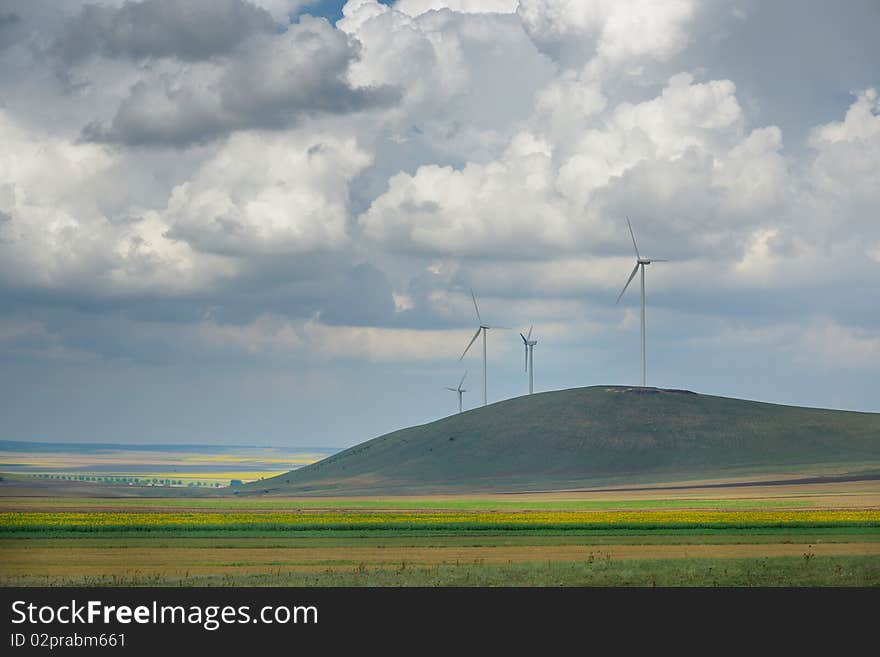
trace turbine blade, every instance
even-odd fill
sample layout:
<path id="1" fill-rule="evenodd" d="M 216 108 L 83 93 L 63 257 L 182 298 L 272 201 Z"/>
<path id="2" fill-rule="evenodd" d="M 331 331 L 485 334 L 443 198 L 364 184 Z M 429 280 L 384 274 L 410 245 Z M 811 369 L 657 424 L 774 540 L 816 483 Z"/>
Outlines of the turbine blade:
<path id="1" fill-rule="evenodd" d="M 651 262 L 669 262 L 669 260 L 667 259 L 651 259 Z"/>
<path id="2" fill-rule="evenodd" d="M 472 298 L 475 308 L 479 323 L 482 324 L 482 320 L 480 314 L 476 300 L 473 290 L 471 288 L 470 292 L 471 291 Z"/>
<path id="3" fill-rule="evenodd" d="M 481 326 L 476 332 L 459 359 L 460 362 L 464 357 L 469 349 L 476 340 L 482 330 Z"/>
<path id="4" fill-rule="evenodd" d="M 634 247 L 637 256 L 637 260 L 640 256 L 636 243 L 633 230 L 630 221 L 627 216 L 626 220 L 629 228 L 629 229 Z"/>
<path id="5" fill-rule="evenodd" d="M 446 390 L 457 392 L 458 390 L 455 388 L 449 387 L 445 387 Z"/>
<path id="6" fill-rule="evenodd" d="M 530 340 L 533 328 L 533 325 L 531 325 L 526 338 Z"/>
<path id="7" fill-rule="evenodd" d="M 528 371 L 528 348 L 527 343 L 524 350 L 525 352 L 525 360 L 524 371 Z"/>
<path id="8" fill-rule="evenodd" d="M 466 370 L 460 381 L 458 388 L 461 388 L 461 386 L 467 375 L 467 371 Z"/>
<path id="9" fill-rule="evenodd" d="M 623 289 L 619 295 L 616 302 L 618 304 L 620 300 L 631 282 L 635 276 L 637 272 L 640 265 L 637 263 L 631 273 Z"/>
<path id="10" fill-rule="evenodd" d="M 527 345 L 527 340 L 526 336 L 521 333 L 520 334 L 520 335 L 525 345 L 526 343 Z"/>

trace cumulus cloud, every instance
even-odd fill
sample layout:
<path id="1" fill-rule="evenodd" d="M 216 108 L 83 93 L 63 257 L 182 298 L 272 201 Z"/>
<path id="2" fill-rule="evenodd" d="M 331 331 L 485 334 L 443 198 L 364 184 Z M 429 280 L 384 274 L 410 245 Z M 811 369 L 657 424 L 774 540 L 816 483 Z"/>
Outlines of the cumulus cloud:
<path id="1" fill-rule="evenodd" d="M 880 109 L 880 102 L 877 91 L 872 88 L 860 92 L 847 111 L 843 121 L 834 121 L 816 128 L 811 134 L 810 143 L 817 153 L 811 171 L 814 184 L 823 191 L 836 196 L 844 196 L 851 200 L 880 200 Z"/>
<path id="2" fill-rule="evenodd" d="M 170 225 L 169 238 L 183 241 L 200 251 L 223 254 L 293 254 L 316 250 L 336 250 L 347 243 L 346 221 L 348 214 L 347 184 L 371 161 L 354 140 L 305 132 L 288 133 L 267 139 L 264 134 L 249 132 L 235 135 L 188 181 L 175 188 L 163 216 Z"/>
<path id="3" fill-rule="evenodd" d="M 215 277 L 231 274 L 231 268 L 220 259 L 196 254 L 184 243 L 171 240 L 165 234 L 169 228 L 154 210 L 130 207 L 130 220 L 120 221 L 106 213 L 101 203 L 105 195 L 106 178 L 114 169 L 116 157 L 102 147 L 31 132 L 0 111 L 0 138 L 5 146 L 0 155 L 0 210 L 6 220 L 0 223 L 0 268 L 7 285 L 41 289 L 68 289 L 95 294 L 113 295 L 151 290 L 173 295 L 203 285 Z"/>
<path id="4" fill-rule="evenodd" d="M 504 160 L 485 164 L 469 163 L 461 170 L 433 165 L 420 167 L 413 176 L 402 172 L 389 180 L 388 191 L 375 200 L 360 220 L 367 237 L 395 249 L 466 255 L 495 253 L 521 257 L 530 255 L 535 247 L 545 250 L 550 245 L 562 250 L 571 244 L 574 225 L 567 216 L 565 203 L 554 190 L 554 170 L 548 147 L 528 134 L 521 134 L 513 143 Z"/>
<path id="5" fill-rule="evenodd" d="M 162 144 L 180 146 L 206 141 L 232 131 L 250 128 L 282 129 L 307 116 L 324 113 L 343 114 L 393 102 L 397 92 L 387 87 L 352 87 L 347 80 L 349 65 L 357 56 L 357 47 L 325 20 L 305 16 L 283 34 L 252 40 L 243 46 L 237 57 L 223 61 L 196 63 L 170 72 L 160 72 L 135 84 L 109 124 L 92 123 L 83 130 L 84 137 L 89 140 L 135 144 Z"/>
<path id="6" fill-rule="evenodd" d="M 394 5 L 396 10 L 412 16 L 417 16 L 429 11 L 447 9 L 462 13 L 515 13 L 520 0 L 397 0 Z"/>
<path id="7" fill-rule="evenodd" d="M 515 122 L 528 116 L 535 90 L 551 80 L 555 72 L 553 64 L 536 50 L 515 15 L 498 13 L 462 14 L 449 11 L 425 13 L 414 17 L 373 0 L 361 0 L 344 6 L 344 18 L 336 24 L 361 46 L 361 57 L 352 64 L 349 78 L 356 86 L 375 87 L 389 86 L 401 90 L 402 101 L 382 118 L 399 142 L 418 141 L 433 151 L 458 159 L 498 154 L 515 129 Z"/>
<path id="8" fill-rule="evenodd" d="M 302 11 L 307 11 L 310 6 L 318 4 L 319 0 L 249 0 L 254 4 L 269 12 L 277 22 L 284 24 L 288 23 L 291 17 Z"/>
<path id="9" fill-rule="evenodd" d="M 683 49 L 688 43 L 687 25 L 693 19 L 698 7 L 697 0 L 676 0 L 660 3 L 649 0 L 521 0 L 517 11 L 527 32 L 541 49 L 569 66 L 594 58 L 603 65 L 617 67 L 646 59 L 664 60 Z"/>
<path id="10" fill-rule="evenodd" d="M 274 32 L 276 23 L 268 12 L 246 0 L 142 0 L 137 2 L 128 1 L 118 7 L 99 4 L 86 4 L 51 46 L 51 53 L 65 66 L 74 65 L 93 55 L 134 59 L 171 57 L 191 61 L 204 59 L 233 50 L 243 41 L 254 34 Z"/>
<path id="11" fill-rule="evenodd" d="M 422 166 L 414 174 L 400 173 L 390 179 L 386 190 L 359 219 L 367 237 L 399 251 L 413 250 L 441 254 L 550 259 L 575 249 L 604 253 L 626 214 L 641 214 L 647 205 L 652 206 L 652 239 L 662 226 L 668 237 L 658 247 L 675 246 L 675 255 L 684 255 L 683 247 L 689 243 L 694 251 L 712 241 L 730 240 L 731 218 L 738 213 L 750 216 L 781 202 L 788 187 L 788 169 L 781 155 L 781 134 L 774 126 L 747 133 L 733 83 L 722 79 L 698 84 L 690 74 L 674 75 L 657 97 L 635 104 L 624 101 L 604 112 L 606 100 L 595 87 L 564 75 L 539 93 L 531 129 L 514 137 L 501 157 L 488 163 L 468 162 L 463 168 Z M 594 118 L 595 128 L 585 122 L 562 129 L 552 119 L 570 98 L 582 100 L 573 115 Z M 741 218 L 737 231 L 746 227 Z M 699 227 L 702 237 L 693 235 Z"/>

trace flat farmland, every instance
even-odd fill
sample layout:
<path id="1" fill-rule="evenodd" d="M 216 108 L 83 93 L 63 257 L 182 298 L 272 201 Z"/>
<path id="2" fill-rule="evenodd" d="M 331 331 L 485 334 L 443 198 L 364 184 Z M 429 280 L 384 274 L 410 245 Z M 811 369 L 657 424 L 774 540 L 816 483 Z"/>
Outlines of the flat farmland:
<path id="1" fill-rule="evenodd" d="M 729 490 L 692 489 L 498 495 L 482 497 L 296 498 L 0 498 L 0 583 L 7 585 L 285 585 L 304 586 L 583 585 L 880 586 L 880 482 L 755 487 Z"/>

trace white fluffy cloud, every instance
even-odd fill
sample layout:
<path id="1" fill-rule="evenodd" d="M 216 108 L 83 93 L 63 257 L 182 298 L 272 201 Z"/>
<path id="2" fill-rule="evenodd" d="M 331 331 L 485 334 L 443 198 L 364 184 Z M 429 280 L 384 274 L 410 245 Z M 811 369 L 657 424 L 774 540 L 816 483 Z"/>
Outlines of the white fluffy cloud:
<path id="1" fill-rule="evenodd" d="M 453 11 L 464 13 L 514 13 L 517 9 L 520 0 L 397 0 L 394 6 L 396 10 L 413 16 L 417 16 L 431 10 L 449 9 Z"/>
<path id="2" fill-rule="evenodd" d="M 352 139 L 300 131 L 279 136 L 260 133 L 243 133 L 235 135 L 188 181 L 175 188 L 163 215 L 171 227 L 169 234 L 172 238 L 184 241 L 200 251 L 232 255 L 300 253 L 326 249 L 338 249 L 347 243 L 346 221 L 348 216 L 348 184 L 371 160 Z"/>
<path id="3" fill-rule="evenodd" d="M 7 282 L 29 288 L 68 289 L 78 293 L 87 291 L 104 294 L 150 291 L 174 294 L 200 286 L 216 277 L 232 274 L 232 268 L 221 259 L 197 255 L 187 245 L 167 238 L 168 227 L 154 210 L 132 207 L 123 216 L 113 216 L 105 212 L 102 202 L 113 195 L 111 175 L 117 170 L 117 156 L 103 147 L 29 132 L 0 111 L 0 139 L 5 147 L 0 154 L 0 265 Z"/>
<path id="4" fill-rule="evenodd" d="M 680 241 L 698 225 L 711 227 L 728 235 L 732 214 L 757 212 L 781 201 L 788 186 L 786 165 L 780 154 L 781 140 L 779 128 L 769 127 L 745 133 L 743 115 L 730 80 L 696 83 L 690 74 L 675 75 L 656 98 L 635 104 L 624 102 L 603 112 L 605 100 L 598 90 L 564 76 L 539 93 L 532 131 L 519 132 L 499 159 L 484 164 L 472 162 L 459 169 L 432 165 L 420 167 L 414 174 L 400 173 L 390 179 L 387 192 L 378 197 L 360 219 L 368 238 L 398 250 L 553 259 L 568 251 L 589 249 L 611 240 L 628 208 L 652 203 L 657 208 L 686 212 L 682 215 L 652 217 L 652 223 L 665 226 Z M 592 116 L 595 129 L 584 123 L 559 132 L 551 119 L 571 97 L 582 100 L 580 116 Z M 686 207 L 689 203 L 711 214 L 704 216 Z"/>
<path id="5" fill-rule="evenodd" d="M 859 93 L 847 112 L 843 121 L 836 121 L 817 127 L 812 133 L 810 142 L 817 154 L 812 167 L 812 181 L 821 191 L 855 200 L 877 201 L 880 197 L 880 100 L 876 89 L 868 89 Z"/>
<path id="6" fill-rule="evenodd" d="M 355 87 L 392 87 L 401 91 L 401 101 L 385 113 L 383 122 L 400 143 L 417 141 L 435 154 L 441 153 L 451 158 L 485 158 L 488 154 L 496 155 L 515 131 L 516 122 L 528 116 L 535 91 L 552 79 L 556 69 L 550 60 L 537 51 L 514 14 L 493 13 L 465 14 L 449 12 L 431 12 L 414 16 L 371 0 L 353 0 L 344 7 L 345 16 L 336 26 L 360 44 L 360 58 L 351 65 L 349 79 Z"/>
<path id="7" fill-rule="evenodd" d="M 660 3 L 650 0 L 521 0 L 518 12 L 528 33 L 543 50 L 568 63 L 574 63 L 595 57 L 598 64 L 616 67 L 632 64 L 642 58 L 664 60 L 680 51 L 688 42 L 687 24 L 693 19 L 698 7 L 697 0 L 672 0 Z"/>
<path id="8" fill-rule="evenodd" d="M 420 167 L 414 176 L 401 173 L 390 179 L 388 192 L 376 199 L 360 220 L 369 238 L 399 250 L 410 249 L 458 255 L 505 254 L 515 257 L 531 255 L 535 247 L 542 250 L 549 246 L 564 249 L 571 244 L 574 225 L 568 218 L 564 201 L 554 191 L 554 169 L 548 147 L 526 133 L 515 139 L 504 159 L 486 164 L 470 163 L 461 170 L 433 165 Z"/>

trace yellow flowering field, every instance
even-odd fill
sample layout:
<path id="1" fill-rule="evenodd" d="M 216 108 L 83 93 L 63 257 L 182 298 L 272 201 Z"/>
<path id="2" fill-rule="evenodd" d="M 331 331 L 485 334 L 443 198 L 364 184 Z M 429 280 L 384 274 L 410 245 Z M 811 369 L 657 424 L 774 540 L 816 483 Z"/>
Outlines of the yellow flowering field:
<path id="1" fill-rule="evenodd" d="M 83 531 L 118 530 L 246 529 L 255 530 L 353 529 L 529 529 L 652 528 L 677 527 L 710 528 L 811 526 L 880 526 L 880 510 L 703 511 L 699 510 L 661 511 L 538 512 L 338 512 L 198 513 L 42 512 L 14 512 L 0 513 L 0 531 L 31 531 L 60 530 Z"/>

